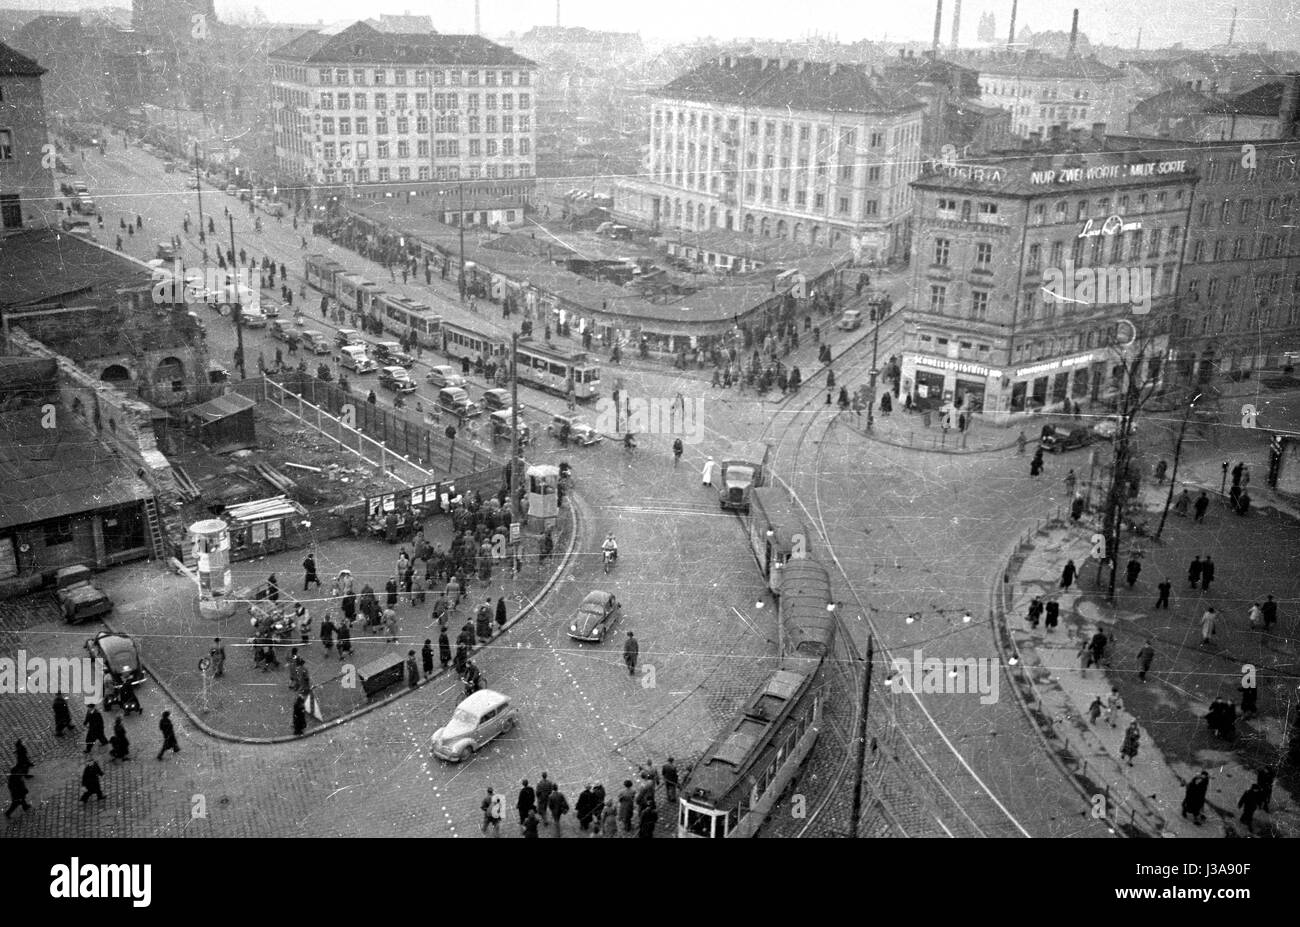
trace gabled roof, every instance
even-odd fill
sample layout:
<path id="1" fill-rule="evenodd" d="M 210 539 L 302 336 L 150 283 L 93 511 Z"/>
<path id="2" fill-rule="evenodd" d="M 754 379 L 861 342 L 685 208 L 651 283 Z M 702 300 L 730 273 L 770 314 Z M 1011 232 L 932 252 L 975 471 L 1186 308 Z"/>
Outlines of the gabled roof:
<path id="1" fill-rule="evenodd" d="M 38 77 L 46 73 L 46 69 L 42 68 L 33 60 L 0 42 L 0 76 L 17 76 Z"/>
<path id="2" fill-rule="evenodd" d="M 445 65 L 534 67 L 534 63 L 510 49 L 476 35 L 461 35 L 381 32 L 361 20 L 331 36 L 319 31 L 307 32 L 271 53 L 271 57 L 311 64 L 355 63 L 360 64 L 388 63 L 413 66 L 436 64 Z"/>
<path id="3" fill-rule="evenodd" d="M 662 97 L 709 102 L 744 104 L 758 107 L 813 111 L 870 113 L 920 108 L 922 104 L 907 94 L 874 79 L 862 69 L 841 64 L 741 56 L 725 56 L 710 60 L 675 79 L 657 92 Z"/>
<path id="4" fill-rule="evenodd" d="M 963 60 L 962 64 L 977 70 L 983 75 L 999 77 L 1015 77 L 1028 80 L 1113 80 L 1121 78 L 1124 74 L 1121 70 L 1109 67 L 1094 57 L 1082 57 L 1066 58 L 1032 52 L 1021 54 L 970 57 Z"/>
<path id="5" fill-rule="evenodd" d="M 1273 81 L 1238 94 L 1229 96 L 1216 105 L 1207 109 L 1207 111 L 1239 115 L 1275 116 L 1279 114 L 1284 88 L 1284 81 Z"/>

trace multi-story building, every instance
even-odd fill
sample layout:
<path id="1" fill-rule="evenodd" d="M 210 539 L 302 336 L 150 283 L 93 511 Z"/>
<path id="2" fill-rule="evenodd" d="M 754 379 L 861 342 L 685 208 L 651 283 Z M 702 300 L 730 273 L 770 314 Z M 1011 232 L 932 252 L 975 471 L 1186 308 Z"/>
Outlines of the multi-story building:
<path id="1" fill-rule="evenodd" d="M 708 61 L 658 90 L 652 103 L 648 173 L 643 180 L 621 182 L 615 189 L 615 215 L 652 228 L 720 229 L 823 246 L 853 241 L 865 257 L 880 259 L 906 256 L 913 195 L 909 184 L 920 172 L 923 103 L 858 68 L 831 63 L 725 56 Z"/>
<path id="2" fill-rule="evenodd" d="M 945 147 L 950 146 L 963 157 L 978 156 L 994 150 L 1004 150 L 1013 144 L 1010 129 L 1012 116 L 1008 111 L 980 103 L 981 88 L 978 71 L 931 56 L 919 58 L 901 49 L 899 59 L 886 65 L 883 71 L 884 79 L 902 88 L 925 105 L 922 133 L 921 154 L 924 159 L 940 158 Z"/>
<path id="3" fill-rule="evenodd" d="M 1035 132 L 1045 138 L 1051 125 L 1088 131 L 1093 124 L 1123 125 L 1127 114 L 1128 87 L 1123 71 L 1108 66 L 1093 58 L 1057 58 L 1031 51 L 1021 54 L 989 54 L 965 60 L 964 64 L 979 71 L 982 103 L 1011 111 L 1013 133 L 1026 139 Z"/>
<path id="4" fill-rule="evenodd" d="M 382 196 L 395 190 L 420 196 L 467 196 L 481 202 L 500 197 L 528 198 L 535 182 L 535 108 L 536 66 L 529 60 L 480 36 L 381 32 L 359 21 L 340 31 L 309 31 L 271 54 L 275 150 L 278 169 L 287 178 L 312 181 L 327 187 L 344 184 L 357 194 Z"/>
<path id="5" fill-rule="evenodd" d="M 1126 361 L 1139 349 L 1149 361 L 1148 376 L 1161 378 L 1196 178 L 1193 163 L 1165 152 L 1139 153 L 1109 150 L 1103 138 L 1074 139 L 1050 153 L 1005 153 L 979 161 L 929 164 L 927 173 L 912 184 L 917 193 L 913 255 L 913 292 L 905 317 L 902 387 L 928 402 L 951 402 L 996 419 L 1071 402 L 1106 401 L 1118 388 Z M 1119 320 L 1132 322 L 1128 347 L 1115 346 Z"/>
<path id="6" fill-rule="evenodd" d="M 0 230 L 47 225 L 52 214 L 54 188 L 52 148 L 47 149 L 50 139 L 42 91 L 41 76 L 46 72 L 36 62 L 0 43 Z"/>

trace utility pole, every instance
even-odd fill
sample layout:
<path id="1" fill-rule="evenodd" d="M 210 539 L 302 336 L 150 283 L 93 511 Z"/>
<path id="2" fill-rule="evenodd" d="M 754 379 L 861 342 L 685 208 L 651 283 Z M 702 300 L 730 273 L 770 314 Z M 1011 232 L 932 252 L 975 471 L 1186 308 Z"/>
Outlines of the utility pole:
<path id="1" fill-rule="evenodd" d="M 1135 392 L 1141 388 L 1138 379 L 1145 363 L 1145 345 L 1130 364 L 1126 365 L 1121 408 L 1115 443 L 1114 469 L 1111 480 L 1106 521 L 1107 551 L 1111 564 L 1107 596 L 1108 603 L 1114 603 L 1119 553 L 1123 524 L 1124 492 L 1129 470 L 1131 430 Z"/>
<path id="2" fill-rule="evenodd" d="M 464 225 L 465 221 L 464 204 L 464 180 L 458 184 L 459 202 L 458 224 L 459 234 L 459 293 L 461 301 L 465 301 L 466 293 L 465 268 L 464 239 Z"/>
<path id="3" fill-rule="evenodd" d="M 852 801 L 850 836 L 855 839 L 859 837 L 863 788 L 867 731 L 867 725 L 870 691 L 874 661 L 874 637 L 868 636 L 860 702 L 855 749 L 855 774 Z"/>
<path id="4" fill-rule="evenodd" d="M 238 269 L 234 267 L 235 243 L 233 225 L 233 212 L 229 216 L 230 251 L 232 258 L 232 266 L 229 270 L 227 276 L 233 283 L 236 298 L 232 305 L 232 319 L 234 323 L 237 340 L 236 358 L 241 379 L 247 379 L 242 326 L 242 308 L 238 286 Z"/>
<path id="5" fill-rule="evenodd" d="M 870 386 L 867 407 L 868 405 L 867 430 L 869 434 L 873 429 L 875 400 L 878 371 L 878 340 L 879 330 L 883 317 L 883 302 L 873 297 L 869 302 L 873 327 L 872 363 L 870 371 Z"/>
<path id="6" fill-rule="evenodd" d="M 510 485 L 512 525 L 520 525 L 519 501 L 523 478 L 519 442 L 518 417 L 519 411 L 517 365 L 518 332 L 512 333 L 510 365 L 511 387 L 511 419 L 512 433 L 511 438 Z M 522 544 L 522 526 L 520 529 L 519 543 Z"/>
<path id="7" fill-rule="evenodd" d="M 1158 528 L 1155 534 L 1157 541 L 1161 538 L 1174 493 L 1184 437 L 1195 404 L 1202 394 L 1197 393 L 1185 410 L 1175 447 L 1174 457 L 1168 493 Z"/>
<path id="8" fill-rule="evenodd" d="M 198 202 L 199 232 L 200 243 L 204 243 L 206 234 L 204 224 L 201 189 L 201 183 L 199 165 L 199 153 L 198 144 L 196 141 L 194 145 L 195 159 L 195 170 L 196 190 Z M 203 249 L 204 259 L 204 268 L 206 271 L 206 248 Z"/>

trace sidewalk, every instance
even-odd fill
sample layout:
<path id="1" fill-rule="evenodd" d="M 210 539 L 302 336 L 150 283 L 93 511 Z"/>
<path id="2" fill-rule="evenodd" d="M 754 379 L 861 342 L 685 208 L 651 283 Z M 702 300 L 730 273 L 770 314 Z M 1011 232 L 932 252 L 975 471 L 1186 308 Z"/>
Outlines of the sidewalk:
<path id="1" fill-rule="evenodd" d="M 293 693 L 288 686 L 288 645 L 276 649 L 282 666 L 269 672 L 253 667 L 250 640 L 250 613 L 241 604 L 230 618 L 209 619 L 198 615 L 196 586 L 189 577 L 164 571 L 157 561 L 118 568 L 96 578 L 116 604 L 107 624 L 139 641 L 145 664 L 191 720 L 213 729 L 219 736 L 240 740 L 288 737 L 292 732 Z M 438 626 L 431 616 L 437 590 L 429 590 L 424 604 L 407 604 L 404 595 L 396 606 L 398 643 L 389 643 L 381 636 L 369 636 L 359 617 L 352 627 L 352 653 L 346 661 L 321 645 L 319 624 L 327 611 L 338 621 L 342 610 L 329 595 L 333 579 L 342 568 L 352 570 L 357 594 L 368 582 L 384 607 L 386 579 L 395 574 L 395 562 L 400 548 L 410 553 L 413 545 L 347 538 L 323 541 L 313 546 L 322 587 L 302 591 L 304 550 L 292 550 L 232 565 L 232 591 L 258 586 L 274 572 L 281 591 L 280 603 L 291 614 L 295 600 L 307 606 L 313 623 L 309 644 L 299 645 L 326 722 L 362 709 L 369 702 L 360 687 L 345 688 L 340 678 L 344 665 L 359 667 L 378 657 L 415 650 L 418 658 L 425 638 L 437 646 Z M 557 526 L 555 556 L 547 565 L 529 561 L 517 578 L 511 575 L 507 563 L 494 562 L 491 580 L 485 584 L 475 576 L 468 578 L 466 597 L 449 614 L 446 628 L 454 649 L 456 634 L 485 598 L 506 600 L 509 625 L 553 575 L 564 568 L 573 521 L 561 518 Z M 223 678 L 208 681 L 206 700 L 197 661 L 208 654 L 214 637 L 221 637 L 227 653 Z M 452 535 L 449 516 L 433 516 L 425 522 L 427 539 L 447 551 Z M 388 696 L 404 690 L 405 682 L 383 693 Z M 158 689 L 146 687 L 141 699 L 148 699 Z M 321 723 L 310 719 L 308 734 Z"/>
<path id="2" fill-rule="evenodd" d="M 1246 589 L 1254 586 L 1259 564 L 1249 541 L 1290 545 L 1290 561 L 1300 557 L 1300 526 L 1273 515 L 1276 523 L 1233 524 L 1226 510 L 1211 515 L 1211 533 L 1182 519 L 1166 527 L 1165 544 L 1139 552 L 1145 568 L 1131 591 L 1120 574 L 1114 607 L 1105 603 L 1106 570 L 1097 583 L 1097 562 L 1090 559 L 1092 526 L 1048 525 L 1013 559 L 1005 592 L 1005 629 L 1032 683 L 1026 698 L 1048 737 L 1075 775 L 1107 797 L 1117 820 L 1144 832 L 1188 836 L 1246 835 L 1237 818 L 1236 800 L 1255 779 L 1255 770 L 1279 763 L 1286 742 L 1289 696 L 1297 681 L 1294 671 L 1296 617 L 1283 608 L 1278 627 L 1269 635 L 1245 627 Z M 1238 719 L 1236 740 L 1230 743 L 1213 738 L 1203 717 L 1215 696 L 1238 703 L 1242 665 L 1259 666 L 1259 715 Z M 1296 777 L 1286 765 L 1273 791 L 1271 813 L 1256 813 L 1255 834 L 1271 836 L 1300 835 Z M 1213 593 L 1192 592 L 1184 578 L 1183 551 L 1203 551 L 1195 538 L 1203 538 L 1220 565 Z M 1202 767 L 1211 773 L 1206 825 L 1198 826 L 1180 816 L 1184 785 Z M 1285 604 L 1300 595 L 1300 571 L 1295 563 L 1267 562 L 1268 590 Z M 1055 631 L 1030 627 L 1026 615 L 1033 596 L 1061 603 L 1061 626 Z M 1088 720 L 1089 705 L 1099 694 L 1104 699 L 1116 685 L 1125 707 L 1112 728 L 1103 715 L 1095 725 Z M 1110 638 L 1101 669 L 1081 669 L 1080 651 L 1099 628 Z M 1211 647 L 1199 647 L 1199 616 L 1212 599 L 1220 613 L 1219 631 Z M 1136 718 L 1141 732 L 1139 753 L 1131 767 L 1119 757 L 1126 726 Z M 1171 610 L 1153 611 L 1157 583 L 1167 575 L 1175 583 Z M 1157 655 L 1144 683 L 1137 678 L 1137 652 L 1149 638 Z M 1068 591 L 1060 590 L 1061 569 L 1069 558 L 1079 566 L 1079 582 Z"/>

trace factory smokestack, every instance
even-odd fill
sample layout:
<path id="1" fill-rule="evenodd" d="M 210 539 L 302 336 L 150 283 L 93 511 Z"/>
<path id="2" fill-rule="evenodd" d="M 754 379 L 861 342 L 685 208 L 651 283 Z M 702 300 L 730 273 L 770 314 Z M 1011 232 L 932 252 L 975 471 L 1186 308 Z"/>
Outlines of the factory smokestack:
<path id="1" fill-rule="evenodd" d="M 1234 40 L 1235 32 L 1235 26 L 1237 18 L 1237 7 L 1234 6 L 1232 12 L 1229 34 L 1227 40 L 1227 46 L 1231 47 Z"/>
<path id="2" fill-rule="evenodd" d="M 557 29 L 561 27 L 561 0 L 556 0 L 556 27 Z"/>
<path id="3" fill-rule="evenodd" d="M 943 0 L 936 0 L 936 8 L 933 37 L 932 50 L 933 57 L 937 58 L 941 34 L 941 26 L 943 7 Z"/>
<path id="4" fill-rule="evenodd" d="M 1069 43 L 1069 57 L 1073 58 L 1076 54 L 1078 31 L 1079 10 L 1076 7 L 1073 11 L 1072 24 Z"/>
<path id="5" fill-rule="evenodd" d="M 1010 17 L 1010 24 L 1007 44 L 1009 49 L 1015 44 L 1015 33 L 1017 9 L 1017 0 L 1013 0 L 1012 10 Z"/>
<path id="6" fill-rule="evenodd" d="M 961 13 L 962 0 L 955 0 L 951 33 L 951 49 L 956 50 L 959 44 L 959 33 Z"/>
<path id="7" fill-rule="evenodd" d="M 481 21 L 480 0 L 475 0 L 474 13 L 474 26 L 476 35 L 481 35 Z"/>

